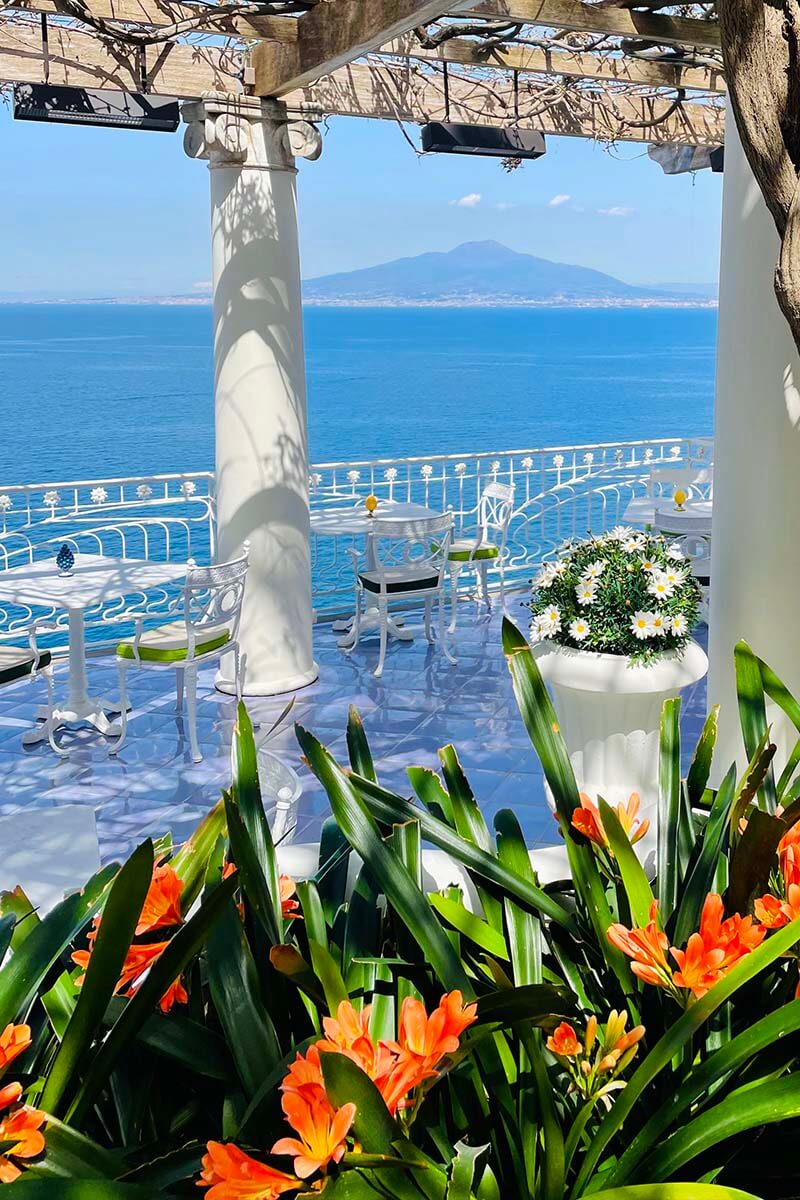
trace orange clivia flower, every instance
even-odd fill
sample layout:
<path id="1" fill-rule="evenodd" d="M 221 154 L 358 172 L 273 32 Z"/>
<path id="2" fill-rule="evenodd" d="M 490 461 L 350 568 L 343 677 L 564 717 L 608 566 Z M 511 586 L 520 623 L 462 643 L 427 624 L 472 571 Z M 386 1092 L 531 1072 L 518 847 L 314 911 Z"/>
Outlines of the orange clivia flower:
<path id="1" fill-rule="evenodd" d="M 287 875 L 281 874 L 279 878 L 279 884 L 282 914 L 284 919 L 289 919 L 293 918 L 303 920 L 300 916 L 300 904 L 296 897 L 296 885 L 294 880 Z"/>
<path id="2" fill-rule="evenodd" d="M 780 856 L 780 862 L 785 885 L 787 888 L 793 885 L 800 885 L 800 843 L 794 842 L 787 846 Z"/>
<path id="3" fill-rule="evenodd" d="M 10 1063 L 26 1050 L 31 1045 L 31 1027 L 26 1024 L 15 1025 L 11 1023 L 0 1034 L 0 1074 L 4 1071 Z"/>
<path id="4" fill-rule="evenodd" d="M 0 1142 L 8 1146 L 0 1156 L 0 1183 L 11 1183 L 21 1175 L 21 1170 L 13 1160 L 27 1160 L 35 1157 L 42 1153 L 45 1147 L 45 1140 L 40 1128 L 46 1120 L 46 1114 L 24 1105 L 13 1110 L 0 1120 Z"/>
<path id="5" fill-rule="evenodd" d="M 118 982 L 115 988 L 115 994 L 133 995 L 142 981 L 142 977 L 153 965 L 169 945 L 168 941 L 154 943 L 132 944 L 127 953 Z M 168 1013 L 175 1003 L 188 1003 L 188 995 L 179 978 L 174 981 L 161 998 L 159 1005 L 163 1012 Z M 77 951 L 72 954 L 72 960 L 85 971 L 92 955 L 90 951 Z M 85 978 L 85 973 L 76 979 L 76 985 L 81 987 Z"/>
<path id="6" fill-rule="evenodd" d="M 18 1082 L 13 1082 L 0 1089 L 0 1112 L 18 1102 L 22 1095 L 23 1090 L 22 1085 Z"/>
<path id="7" fill-rule="evenodd" d="M 612 925 L 607 932 L 608 941 L 632 960 L 631 969 L 638 978 L 655 986 L 670 987 L 672 982 L 672 973 L 666 955 L 669 945 L 668 936 L 658 929 L 658 904 L 654 900 L 650 906 L 648 923 L 644 929 L 636 928 L 629 930 L 623 925 L 618 923 Z"/>
<path id="8" fill-rule="evenodd" d="M 335 1112 L 326 1098 L 308 1101 L 298 1092 L 285 1092 L 282 1099 L 282 1108 L 291 1127 L 298 1134 L 298 1138 L 282 1138 L 273 1146 L 272 1153 L 294 1156 L 294 1170 L 299 1179 L 306 1179 L 318 1171 L 324 1171 L 331 1162 L 338 1163 L 345 1154 L 345 1141 L 356 1114 L 356 1104 L 347 1103 Z"/>
<path id="9" fill-rule="evenodd" d="M 770 894 L 766 895 L 755 901 L 754 906 L 755 915 L 766 929 L 778 929 L 790 923 L 800 916 L 800 884 L 790 884 L 787 888 L 787 896 L 785 900 Z"/>
<path id="10" fill-rule="evenodd" d="M 209 1188 L 205 1200 L 272 1200 L 301 1186 L 298 1179 L 275 1169 L 252 1158 L 233 1144 L 225 1144 L 211 1141 L 207 1143 L 207 1152 L 202 1161 L 202 1172 L 196 1186 Z"/>
<path id="11" fill-rule="evenodd" d="M 573 1026 L 567 1022 L 562 1022 L 555 1030 L 553 1034 L 546 1040 L 546 1047 L 553 1053 L 565 1058 L 576 1057 L 583 1048 L 583 1044 L 578 1038 Z"/>
<path id="12" fill-rule="evenodd" d="M 283 1093 L 296 1092 L 308 1100 L 319 1099 L 326 1096 L 325 1087 L 320 1061 L 320 1052 L 318 1046 L 312 1045 L 304 1056 L 298 1052 L 295 1060 L 290 1066 L 281 1086 Z"/>
<path id="13" fill-rule="evenodd" d="M 672 947 L 671 952 L 679 968 L 674 977 L 676 986 L 690 989 L 697 998 L 703 995 L 722 977 L 725 950 L 719 946 L 707 950 L 701 933 L 694 933 L 689 938 L 685 952 Z"/>
<path id="14" fill-rule="evenodd" d="M 181 924 L 183 920 L 180 904 L 183 882 L 172 867 L 167 863 L 160 861 L 154 865 L 151 883 L 144 901 L 135 933 L 137 937 L 158 928 L 175 926 Z"/>
<path id="15" fill-rule="evenodd" d="M 428 1069 L 435 1068 L 443 1058 L 454 1053 L 458 1049 L 461 1033 L 477 1019 L 477 1006 L 473 1004 L 464 1005 L 461 991 L 456 990 L 443 996 L 438 1007 L 429 1017 L 422 1002 L 412 997 L 406 997 L 401 1007 L 399 1027 L 398 1049 L 409 1053 Z"/>
<path id="16" fill-rule="evenodd" d="M 584 793 L 580 793 L 581 807 L 574 810 L 571 820 L 571 826 L 602 849 L 609 849 L 609 843 L 598 806 Z M 640 804 L 640 794 L 633 792 L 625 804 L 619 802 L 614 810 L 622 828 L 633 845 L 644 837 L 649 828 L 649 819 L 639 820 L 638 815 Z"/>

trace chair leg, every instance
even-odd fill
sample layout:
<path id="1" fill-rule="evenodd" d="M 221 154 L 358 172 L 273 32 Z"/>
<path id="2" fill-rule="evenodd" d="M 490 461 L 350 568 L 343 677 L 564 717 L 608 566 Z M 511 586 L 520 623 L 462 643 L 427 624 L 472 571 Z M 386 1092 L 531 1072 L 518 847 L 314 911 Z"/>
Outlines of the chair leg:
<path id="1" fill-rule="evenodd" d="M 446 657 L 451 664 L 456 665 L 457 660 L 451 652 L 449 646 L 449 635 L 452 629 L 446 629 L 445 620 L 445 605 L 443 592 L 439 596 L 438 608 L 439 640 L 443 651 Z"/>
<path id="2" fill-rule="evenodd" d="M 431 623 L 432 611 L 432 605 L 433 601 L 432 597 L 428 597 L 425 601 L 424 626 L 426 639 L 430 644 L 434 641 Z"/>
<path id="3" fill-rule="evenodd" d="M 339 643 L 344 650 L 346 654 L 351 653 L 358 643 L 360 639 L 361 625 L 361 593 L 357 589 L 355 597 L 354 617 L 350 633 L 346 635 Z"/>
<path id="4" fill-rule="evenodd" d="M 197 729 L 196 725 L 197 715 L 197 669 L 193 666 L 185 668 L 186 697 L 190 744 L 193 761 L 197 763 L 203 760 L 197 740 Z"/>
<path id="5" fill-rule="evenodd" d="M 456 563 L 451 563 L 450 568 L 451 590 L 451 619 L 448 631 L 451 634 L 455 633 L 457 621 L 458 582 L 460 571 L 460 565 Z"/>
<path id="6" fill-rule="evenodd" d="M 176 712 L 181 713 L 183 708 L 184 688 L 184 672 L 183 668 L 176 668 Z"/>
<path id="7" fill-rule="evenodd" d="M 116 755 L 125 742 L 127 734 L 128 715 L 127 694 L 126 686 L 127 680 L 127 669 L 124 660 L 118 660 L 118 683 L 121 733 L 115 744 L 109 747 L 109 755 Z"/>
<path id="8" fill-rule="evenodd" d="M 484 602 L 488 609 L 490 606 L 490 600 L 488 588 L 488 571 L 486 561 L 481 561 L 478 566 L 480 577 L 482 596 Z"/>
<path id="9" fill-rule="evenodd" d="M 506 610 L 505 589 L 504 572 L 504 562 L 502 556 L 499 561 L 500 594 L 501 604 L 501 610 L 504 614 Z"/>
<path id="10" fill-rule="evenodd" d="M 374 678 L 380 678 L 383 672 L 387 647 L 388 637 L 388 607 L 386 601 L 378 601 L 380 632 L 380 649 L 378 665 L 374 673 Z"/>

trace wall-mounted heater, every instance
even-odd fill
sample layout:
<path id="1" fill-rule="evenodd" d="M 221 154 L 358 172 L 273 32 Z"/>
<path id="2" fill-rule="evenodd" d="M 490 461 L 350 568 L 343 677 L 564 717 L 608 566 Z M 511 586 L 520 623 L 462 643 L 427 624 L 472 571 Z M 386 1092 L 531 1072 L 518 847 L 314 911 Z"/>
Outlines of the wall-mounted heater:
<path id="1" fill-rule="evenodd" d="M 545 137 L 542 133 L 510 127 L 495 127 L 435 122 L 422 126 L 421 137 L 422 150 L 426 152 L 509 158 L 537 159 L 546 153 Z"/>
<path id="2" fill-rule="evenodd" d="M 107 90 L 92 91 L 79 88 L 33 84 L 17 84 L 14 88 L 13 114 L 15 119 L 53 123 L 89 125 L 174 133 L 179 126 L 180 118 L 178 101 L 167 98 Z"/>
<path id="3" fill-rule="evenodd" d="M 717 147 L 668 144 L 651 144 L 648 149 L 648 157 L 660 165 L 665 174 L 672 175 L 687 173 L 710 168 L 713 173 L 724 173 L 724 144 Z"/>

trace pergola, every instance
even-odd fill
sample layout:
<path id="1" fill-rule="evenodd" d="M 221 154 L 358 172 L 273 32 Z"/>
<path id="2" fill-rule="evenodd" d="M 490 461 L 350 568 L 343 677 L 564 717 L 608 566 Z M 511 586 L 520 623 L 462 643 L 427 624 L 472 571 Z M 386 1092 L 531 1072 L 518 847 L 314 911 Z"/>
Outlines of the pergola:
<path id="1" fill-rule="evenodd" d="M 248 657 L 248 692 L 270 695 L 314 680 L 309 555 L 306 416 L 294 158 L 319 156 L 323 142 L 315 122 L 331 114 L 419 123 L 443 121 L 540 131 L 544 134 L 713 148 L 725 142 L 725 95 L 719 26 L 713 2 L 678 6 L 662 0 L 453 0 L 445 11 L 441 0 L 4 0 L 0 9 L 0 80 L 141 93 L 183 99 L 187 152 L 210 166 L 215 337 L 216 465 L 220 553 L 227 557 L 249 538 L 253 562 L 242 638 Z M 788 515 L 800 507 L 800 473 L 794 469 L 794 441 L 800 410 L 795 352 L 771 292 L 776 236 L 730 121 L 726 150 L 720 338 L 711 696 L 731 695 L 729 663 L 734 637 L 747 636 L 766 659 L 781 659 L 790 686 L 800 686 L 800 649 L 785 650 L 781 632 L 794 615 L 791 585 L 765 597 L 761 575 L 780 559 L 783 579 L 800 584 L 800 561 Z"/>

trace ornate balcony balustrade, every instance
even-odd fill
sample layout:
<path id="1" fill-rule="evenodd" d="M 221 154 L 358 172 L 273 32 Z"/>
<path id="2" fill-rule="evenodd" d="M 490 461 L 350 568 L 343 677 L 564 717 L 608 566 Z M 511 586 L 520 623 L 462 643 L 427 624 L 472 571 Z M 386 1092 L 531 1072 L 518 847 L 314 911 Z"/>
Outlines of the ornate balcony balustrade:
<path id="1" fill-rule="evenodd" d="M 475 530 L 482 489 L 493 480 L 515 485 L 515 499 L 506 548 L 505 584 L 524 586 L 542 561 L 553 557 L 564 540 L 620 525 L 630 500 L 669 484 L 657 481 L 657 468 L 701 470 L 713 461 L 713 442 L 707 438 L 669 438 L 654 440 L 461 455 L 441 455 L 318 464 L 310 470 L 309 493 L 312 511 L 361 506 L 366 497 L 422 504 L 437 511 L 453 510 L 458 537 Z M 65 542 L 75 554 L 92 553 L 169 561 L 209 561 L 215 550 L 214 477 L 209 471 L 178 474 L 0 487 L 0 571 L 55 555 Z M 352 563 L 346 552 L 354 538 L 312 537 L 312 574 L 315 609 L 319 619 L 340 614 L 352 606 Z M 98 646 L 116 641 L 132 611 L 148 611 L 156 621 L 175 599 L 176 588 L 164 587 L 144 595 L 116 599 L 87 613 L 87 636 Z M 43 640 L 57 646 L 66 642 L 67 613 L 4 605 L 0 590 L 0 639 L 14 639 L 34 621 L 49 631 Z M 461 586 L 471 588 L 473 581 L 465 573 Z"/>

